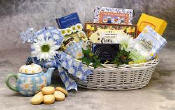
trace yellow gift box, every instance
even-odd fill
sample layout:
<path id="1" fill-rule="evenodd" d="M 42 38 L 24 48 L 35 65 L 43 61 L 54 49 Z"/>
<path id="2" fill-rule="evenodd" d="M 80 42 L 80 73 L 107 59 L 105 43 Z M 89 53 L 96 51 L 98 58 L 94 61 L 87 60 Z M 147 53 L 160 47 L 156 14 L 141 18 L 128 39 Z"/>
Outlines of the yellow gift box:
<path id="1" fill-rule="evenodd" d="M 145 27 L 148 25 L 152 27 L 155 31 L 161 35 L 162 35 L 167 25 L 167 22 L 166 21 L 159 18 L 157 18 L 153 16 L 148 15 L 144 13 L 143 12 L 137 24 L 137 28 L 138 32 L 137 30 L 138 33 L 142 32 L 142 31 L 144 28 Z"/>

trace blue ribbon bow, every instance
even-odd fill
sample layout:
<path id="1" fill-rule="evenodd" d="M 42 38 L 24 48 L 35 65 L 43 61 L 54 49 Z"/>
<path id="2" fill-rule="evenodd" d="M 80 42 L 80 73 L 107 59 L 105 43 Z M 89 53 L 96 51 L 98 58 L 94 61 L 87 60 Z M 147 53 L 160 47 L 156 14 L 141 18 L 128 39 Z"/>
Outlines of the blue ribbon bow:
<path id="1" fill-rule="evenodd" d="M 58 73 L 66 88 L 66 90 L 70 90 L 73 89 L 77 90 L 77 85 L 74 79 L 71 78 L 70 75 L 83 81 L 86 81 L 87 76 L 93 73 L 94 72 L 80 61 L 77 60 L 73 57 L 62 51 L 58 51 L 58 52 L 54 57 L 54 59 L 50 60 L 41 60 L 36 58 L 38 57 L 32 57 L 33 62 L 40 65 L 45 68 L 48 68 L 53 67 L 57 69 L 58 69 L 59 73 Z M 42 35 L 45 37 L 50 37 L 52 38 L 55 34 L 59 36 L 60 37 L 59 39 L 55 39 L 57 43 L 57 45 L 61 45 L 63 41 L 63 37 L 60 32 L 61 31 L 53 27 L 47 27 L 49 28 L 44 28 L 40 30 L 39 31 L 34 33 L 33 30 L 32 31 L 33 33 L 31 34 L 30 29 L 25 32 L 24 31 L 21 35 L 21 40 L 22 38 L 23 42 L 31 41 L 29 42 L 33 43 L 37 40 L 34 40 L 38 37 L 36 36 Z M 31 35 L 29 36 L 27 36 L 27 35 Z M 28 38 L 25 38 L 26 36 Z M 33 50 L 34 49 L 30 50 L 33 51 Z M 50 36 L 47 36 L 48 35 Z M 29 39 L 31 40 L 28 40 Z"/>

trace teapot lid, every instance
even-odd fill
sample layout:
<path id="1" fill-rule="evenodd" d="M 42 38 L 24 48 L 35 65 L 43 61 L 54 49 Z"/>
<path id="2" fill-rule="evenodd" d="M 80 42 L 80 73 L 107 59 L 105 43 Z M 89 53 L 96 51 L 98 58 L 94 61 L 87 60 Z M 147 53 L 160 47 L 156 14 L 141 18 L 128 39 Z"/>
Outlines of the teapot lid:
<path id="1" fill-rule="evenodd" d="M 42 70 L 41 66 L 33 63 L 30 65 L 24 65 L 20 67 L 19 71 L 20 73 L 29 74 L 34 74 L 42 72 Z"/>

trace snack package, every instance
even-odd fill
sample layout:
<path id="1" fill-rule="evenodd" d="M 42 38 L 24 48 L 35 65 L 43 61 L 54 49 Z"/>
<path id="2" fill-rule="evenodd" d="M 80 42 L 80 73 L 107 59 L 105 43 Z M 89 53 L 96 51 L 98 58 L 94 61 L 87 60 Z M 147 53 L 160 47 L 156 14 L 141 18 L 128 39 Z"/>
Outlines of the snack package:
<path id="1" fill-rule="evenodd" d="M 162 47 L 164 47 L 167 42 L 166 39 L 165 39 L 151 28 L 150 26 L 146 26 L 143 30 L 135 40 L 136 42 L 135 49 L 142 55 L 146 57 L 146 59 L 150 59 L 155 57 L 155 56 L 159 51 Z"/>
<path id="2" fill-rule="evenodd" d="M 62 29 L 70 27 L 70 26 L 75 25 L 79 23 L 80 23 L 80 21 L 79 17 L 77 13 L 72 13 L 68 15 L 60 18 L 57 18 L 56 21 L 60 29 L 61 28 Z"/>
<path id="3" fill-rule="evenodd" d="M 96 7 L 94 11 L 94 23 L 106 23 L 121 24 L 128 25 L 132 25 L 133 14 L 133 10 L 131 9 L 125 9 L 117 8 L 101 7 Z"/>
<path id="4" fill-rule="evenodd" d="M 78 23 L 79 24 L 76 24 L 64 29 L 61 29 L 61 33 L 64 37 L 64 38 L 63 42 L 61 46 L 61 50 L 65 52 L 73 57 L 77 59 L 79 59 L 83 57 L 82 48 L 86 47 L 84 46 L 86 41 L 88 40 L 86 34 L 84 33 L 82 24 Z"/>
<path id="5" fill-rule="evenodd" d="M 144 13 L 143 12 L 137 24 L 137 31 L 138 33 L 142 32 L 143 29 L 148 25 L 154 29 L 155 31 L 161 35 L 162 35 L 167 25 L 167 22 L 164 20 L 151 16 Z"/>

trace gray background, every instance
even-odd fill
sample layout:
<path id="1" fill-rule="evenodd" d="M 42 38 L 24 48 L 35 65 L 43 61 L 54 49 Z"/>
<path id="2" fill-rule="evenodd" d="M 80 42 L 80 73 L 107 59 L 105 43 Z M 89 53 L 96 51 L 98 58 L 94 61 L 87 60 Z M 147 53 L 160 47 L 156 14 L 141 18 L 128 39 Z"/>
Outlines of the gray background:
<path id="1" fill-rule="evenodd" d="M 175 30 L 175 0 L 0 0 L 0 110 L 35 110 L 33 109 L 42 110 L 86 110 L 175 110 L 175 59 L 175 50 L 174 52 L 175 44 Z M 67 97 L 65 101 L 61 102 L 57 102 L 52 105 L 42 105 L 34 106 L 29 103 L 30 97 L 22 97 L 21 95 L 10 90 L 6 87 L 4 81 L 6 76 L 11 73 L 16 74 L 20 66 L 24 64 L 26 57 L 30 55 L 30 49 L 29 45 L 23 45 L 19 37 L 19 33 L 25 30 L 29 27 L 39 29 L 45 26 L 57 26 L 55 18 L 67 15 L 73 12 L 78 12 L 79 15 L 82 22 L 83 23 L 87 21 L 93 21 L 93 10 L 97 6 L 101 6 L 121 8 L 131 8 L 135 10 L 135 14 L 134 23 L 136 23 L 141 13 L 144 12 L 167 20 L 168 24 L 166 31 L 163 36 L 168 40 L 167 46 L 163 48 L 159 54 L 160 62 L 156 69 L 150 82 L 147 87 L 138 90 L 126 91 L 109 91 L 89 90 L 85 90 L 79 89 L 78 94 L 71 94 Z"/>

